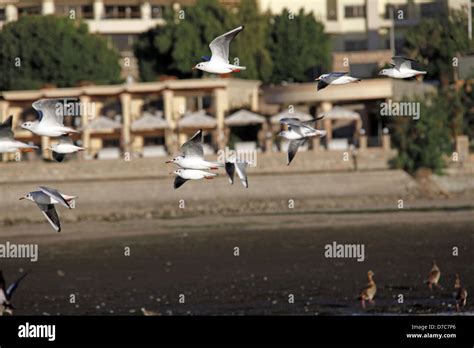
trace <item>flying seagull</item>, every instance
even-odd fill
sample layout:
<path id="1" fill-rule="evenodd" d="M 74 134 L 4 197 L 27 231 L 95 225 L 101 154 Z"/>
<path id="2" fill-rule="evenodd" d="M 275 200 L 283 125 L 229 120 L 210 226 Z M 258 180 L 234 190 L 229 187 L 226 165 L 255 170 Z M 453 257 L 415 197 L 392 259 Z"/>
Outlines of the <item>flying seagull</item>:
<path id="1" fill-rule="evenodd" d="M 71 210 L 74 206 L 74 201 L 77 197 L 62 194 L 55 189 L 42 186 L 39 186 L 39 191 L 35 191 L 31 192 L 20 198 L 20 200 L 25 199 L 35 202 L 43 214 L 51 225 L 57 232 L 61 232 L 60 220 L 54 205 L 60 204 Z"/>
<path id="2" fill-rule="evenodd" d="M 0 269 L 0 316 L 6 313 L 12 316 L 14 308 L 15 309 L 11 303 L 11 299 L 15 291 L 18 287 L 20 283 L 28 274 L 28 271 L 20 277 L 13 283 L 6 287 L 6 282 L 3 275 L 3 273 Z"/>
<path id="3" fill-rule="evenodd" d="M 412 69 L 411 64 L 413 62 L 418 62 L 415 60 L 404 57 L 399 56 L 395 56 L 391 58 L 393 62 L 392 64 L 391 62 L 392 68 L 388 69 L 384 69 L 379 72 L 379 75 L 383 75 L 394 78 L 403 79 L 407 78 L 411 78 L 418 75 L 422 75 L 426 74 L 426 71 L 420 71 Z"/>
<path id="4" fill-rule="evenodd" d="M 39 115 L 39 119 L 32 122 L 26 122 L 21 125 L 21 127 L 30 131 L 33 133 L 41 136 L 56 137 L 73 133 L 79 133 L 79 132 L 71 128 L 64 126 L 63 122 L 64 116 L 63 111 L 64 107 L 63 107 L 65 99 L 40 99 L 32 104 L 33 107 Z M 76 103 L 77 99 L 72 100 Z"/>
<path id="5" fill-rule="evenodd" d="M 174 183 L 174 188 L 177 189 L 183 185 L 186 181 L 191 180 L 197 180 L 205 178 L 206 179 L 212 179 L 219 174 L 203 171 L 204 170 L 186 169 L 182 169 L 180 168 L 169 174 L 174 174 L 176 175 Z"/>
<path id="6" fill-rule="evenodd" d="M 227 74 L 233 72 L 238 72 L 246 69 L 246 67 L 229 64 L 229 49 L 230 43 L 244 28 L 244 26 L 240 26 L 216 38 L 211 42 L 209 46 L 212 54 L 210 60 L 206 60 L 197 64 L 193 69 L 198 69 L 209 73 L 220 74 Z"/>
<path id="7" fill-rule="evenodd" d="M 296 118 L 282 118 L 280 121 L 281 124 L 285 124 L 289 127 L 287 131 L 281 131 L 278 135 L 290 141 L 288 148 L 288 158 L 287 165 L 289 165 L 296 154 L 299 147 L 305 144 L 308 138 L 318 136 L 323 138 L 326 134 L 326 130 L 318 130 L 311 126 L 313 123 L 323 118 L 325 116 L 321 116 L 307 121 L 301 121 Z"/>
<path id="8" fill-rule="evenodd" d="M 223 164 L 204 160 L 203 140 L 202 129 L 199 129 L 191 138 L 181 146 L 181 154 L 171 160 L 170 160 L 165 163 L 173 163 L 184 169 L 204 170 L 217 169 L 223 166 Z"/>
<path id="9" fill-rule="evenodd" d="M 234 182 L 234 173 L 237 172 L 238 177 L 239 177 L 242 184 L 245 188 L 248 188 L 248 180 L 246 170 L 246 168 L 248 164 L 247 162 L 240 162 L 236 161 L 234 162 L 226 162 L 225 165 L 225 169 L 229 179 L 229 181 L 232 185 Z"/>
<path id="10" fill-rule="evenodd" d="M 362 81 L 359 79 L 348 75 L 348 72 L 330 72 L 332 73 L 323 74 L 314 80 L 318 82 L 317 86 L 317 90 L 320 90 L 325 88 L 329 85 L 340 85 L 349 83 L 353 82 L 357 82 Z"/>
<path id="11" fill-rule="evenodd" d="M 69 136 L 61 136 L 58 143 L 53 145 L 49 148 L 52 152 L 53 157 L 56 161 L 61 162 L 63 161 L 66 154 L 69 154 L 84 150 L 85 150 L 85 148 L 74 145 L 73 141 L 72 140 Z"/>
<path id="12" fill-rule="evenodd" d="M 13 116 L 9 116 L 9 118 L 0 124 L 0 153 L 11 153 L 19 151 L 26 152 L 32 151 L 35 149 L 39 148 L 36 146 L 29 145 L 14 139 L 14 135 L 12 130 Z"/>

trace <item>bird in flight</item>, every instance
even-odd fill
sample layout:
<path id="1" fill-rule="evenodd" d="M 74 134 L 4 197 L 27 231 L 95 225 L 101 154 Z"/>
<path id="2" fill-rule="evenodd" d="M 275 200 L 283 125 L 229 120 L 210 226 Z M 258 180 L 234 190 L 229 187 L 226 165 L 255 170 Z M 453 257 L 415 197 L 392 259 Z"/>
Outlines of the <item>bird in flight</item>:
<path id="1" fill-rule="evenodd" d="M 357 82 L 362 81 L 359 79 L 348 75 L 348 72 L 330 72 L 332 73 L 323 74 L 314 80 L 318 82 L 317 86 L 317 90 L 320 90 L 325 88 L 330 85 L 340 85 L 349 83 L 353 82 Z"/>
<path id="2" fill-rule="evenodd" d="M 420 71 L 412 69 L 412 62 L 417 62 L 417 61 L 409 58 L 398 56 L 393 56 L 392 59 L 393 63 L 391 63 L 392 67 L 388 69 L 384 69 L 379 72 L 379 75 L 382 75 L 390 77 L 399 79 L 412 78 L 418 75 L 422 75 L 426 74 L 426 71 Z"/>
<path id="3" fill-rule="evenodd" d="M 312 124 L 317 121 L 323 118 L 325 116 L 321 116 L 307 121 L 301 121 L 297 118 L 281 118 L 280 123 L 288 126 L 288 130 L 284 131 L 281 131 L 278 135 L 288 140 L 289 140 L 287 163 L 288 166 L 295 156 L 300 146 L 304 145 L 309 138 L 318 136 L 323 137 L 327 134 L 325 130 L 318 130 L 313 127 Z"/>
<path id="4" fill-rule="evenodd" d="M 244 26 L 240 26 L 216 38 L 211 42 L 209 46 L 211 50 L 211 55 L 210 59 L 199 63 L 192 68 L 215 74 L 226 74 L 234 72 L 238 72 L 246 69 L 246 67 L 235 65 L 229 63 L 229 51 L 230 43 L 244 28 Z"/>
<path id="5" fill-rule="evenodd" d="M 18 141 L 14 139 L 14 135 L 12 130 L 13 116 L 11 116 L 6 120 L 0 124 L 0 153 L 11 153 L 19 151 L 26 152 L 34 151 L 39 148 L 36 146 L 28 145 L 28 144 Z"/>

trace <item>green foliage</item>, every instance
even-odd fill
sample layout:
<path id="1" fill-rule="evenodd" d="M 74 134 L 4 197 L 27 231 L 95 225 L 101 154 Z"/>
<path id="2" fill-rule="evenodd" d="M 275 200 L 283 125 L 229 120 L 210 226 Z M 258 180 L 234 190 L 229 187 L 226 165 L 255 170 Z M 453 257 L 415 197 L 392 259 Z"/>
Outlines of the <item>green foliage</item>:
<path id="1" fill-rule="evenodd" d="M 449 105 L 445 100 L 440 98 L 436 95 L 428 95 L 424 99 L 406 100 L 403 102 L 415 102 L 420 103 L 420 118 L 415 120 L 407 115 L 404 117 L 397 117 L 392 120 L 389 125 L 394 145 L 398 150 L 398 154 L 393 163 L 397 168 L 401 168 L 413 174 L 418 168 L 428 168 L 437 173 L 441 173 L 446 164 L 444 159 L 444 155 L 449 153 L 452 148 L 448 118 L 449 110 Z"/>
<path id="2" fill-rule="evenodd" d="M 421 57 L 423 66 L 427 69 L 427 79 L 439 80 L 444 85 L 448 85 L 453 78 L 453 58 L 460 54 L 467 53 L 472 50 L 473 46 L 468 37 L 467 28 L 467 19 L 464 11 L 452 10 L 448 16 L 441 16 L 437 18 L 423 20 L 419 25 L 414 26 L 409 29 L 406 35 L 405 50 L 408 56 L 413 57 Z"/>
<path id="3" fill-rule="evenodd" d="M 216 0 L 198 0 L 196 5 L 185 9 L 183 18 L 181 14 L 169 8 L 165 12 L 164 18 L 167 24 L 155 28 L 140 36 L 135 46 L 135 54 L 138 59 L 141 78 L 145 81 L 155 80 L 159 75 L 172 75 L 181 78 L 197 77 L 203 73 L 190 69 L 201 60 L 201 56 L 210 56 L 209 44 L 214 38 L 240 25 L 245 25 L 245 30 L 231 43 L 230 58 L 232 64 L 237 57 L 240 65 L 247 66 L 245 70 L 236 75 L 242 78 L 259 79 L 265 82 L 278 82 L 292 78 L 296 81 L 310 81 L 315 76 L 314 67 L 328 67 L 330 62 L 329 47 L 329 38 L 324 32 L 322 24 L 316 21 L 312 13 L 306 14 L 302 11 L 291 20 L 287 10 L 273 19 L 267 14 L 260 14 L 256 0 L 242 0 L 237 11 L 229 10 L 224 7 Z"/>
<path id="4" fill-rule="evenodd" d="M 116 52 L 108 48 L 105 40 L 98 36 L 89 34 L 86 24 L 72 21 L 66 18 L 60 18 L 52 16 L 26 16 L 15 22 L 6 24 L 0 33 L 0 90 L 36 89 L 45 84 L 53 84 L 59 87 L 73 86 L 80 81 L 92 81 L 98 84 L 114 83 L 119 82 L 120 76 L 119 56 Z M 20 59 L 21 66 L 16 66 L 16 58 Z"/>
<path id="5" fill-rule="evenodd" d="M 330 62 L 330 39 L 328 35 L 324 33 L 324 26 L 315 20 L 313 13 L 309 13 L 305 14 L 302 8 L 298 14 L 292 14 L 288 10 L 284 9 L 282 13 L 274 17 L 269 45 L 270 52 L 274 62 L 274 69 L 271 81 L 277 83 L 283 80 L 288 81 L 303 82 L 310 81 L 324 69 L 328 69 Z"/>

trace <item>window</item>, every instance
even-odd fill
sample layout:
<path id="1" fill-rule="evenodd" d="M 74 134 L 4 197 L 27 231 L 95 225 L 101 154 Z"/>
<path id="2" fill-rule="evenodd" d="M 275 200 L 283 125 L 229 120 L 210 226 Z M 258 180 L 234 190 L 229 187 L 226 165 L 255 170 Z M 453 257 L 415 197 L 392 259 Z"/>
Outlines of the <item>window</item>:
<path id="1" fill-rule="evenodd" d="M 366 10 L 365 5 L 355 5 L 351 6 L 345 6 L 345 18 L 354 18 L 365 17 L 366 15 Z"/>
<path id="2" fill-rule="evenodd" d="M 105 6 L 105 18 L 108 19 L 141 18 L 141 15 L 139 6 L 123 6 L 112 5 L 108 6 Z"/>
<path id="3" fill-rule="evenodd" d="M 56 14 L 63 16 L 67 16 L 68 17 L 74 14 L 75 18 L 93 19 L 93 11 L 92 6 L 83 6 L 61 5 L 57 5 L 56 4 L 55 9 Z"/>
<path id="4" fill-rule="evenodd" d="M 113 46 L 119 51 L 121 52 L 126 51 L 133 51 L 133 46 L 136 38 L 134 35 L 124 34 L 110 34 L 109 37 L 111 41 Z"/>
<path id="5" fill-rule="evenodd" d="M 27 7 L 22 7 L 18 8 L 18 16 L 21 17 L 27 15 L 40 15 L 41 13 L 41 7 L 39 6 L 31 6 Z"/>
<path id="6" fill-rule="evenodd" d="M 0 8 L 0 21 L 5 21 L 6 19 L 6 13 L 5 8 Z"/>
<path id="7" fill-rule="evenodd" d="M 348 40 L 346 41 L 345 42 L 345 51 L 360 51 L 367 50 L 367 41 L 365 40 Z"/>
<path id="8" fill-rule="evenodd" d="M 159 19 L 163 18 L 164 8 L 164 6 L 158 5 L 154 5 L 152 6 L 151 7 L 151 18 L 155 19 Z"/>
<path id="9" fill-rule="evenodd" d="M 443 6 L 439 3 L 423 3 L 421 4 L 420 5 L 420 14 L 422 18 L 433 18 L 438 16 L 444 13 L 446 11 L 443 11 Z"/>
<path id="10" fill-rule="evenodd" d="M 330 21 L 337 21 L 337 0 L 326 0 L 327 16 L 327 20 Z"/>

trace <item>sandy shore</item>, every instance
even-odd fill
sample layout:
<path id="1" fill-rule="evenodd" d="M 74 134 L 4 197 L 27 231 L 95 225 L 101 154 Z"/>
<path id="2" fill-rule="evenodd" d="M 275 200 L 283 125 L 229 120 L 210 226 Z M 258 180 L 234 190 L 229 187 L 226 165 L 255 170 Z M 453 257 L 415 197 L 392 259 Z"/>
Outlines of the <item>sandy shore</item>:
<path id="1" fill-rule="evenodd" d="M 474 215 L 472 210 L 442 210 L 415 212 L 343 213 L 321 213 L 299 212 L 235 216 L 195 216 L 163 219 L 153 218 L 116 221 L 82 221 L 71 224 L 58 236 L 44 222 L 2 227 L 2 239 L 17 243 L 39 243 L 39 260 L 35 263 L 19 259 L 2 260 L 2 267 L 10 280 L 19 275 L 19 270 L 33 269 L 15 297 L 16 314 L 140 314 L 141 306 L 164 314 L 353 314 L 382 313 L 397 314 L 454 313 L 452 293 L 455 273 L 460 273 L 467 288 L 474 289 L 473 253 L 474 237 L 472 230 Z M 355 259 L 330 259 L 324 257 L 324 246 L 334 241 L 341 243 L 361 243 L 365 245 L 366 260 L 358 263 Z M 376 304 L 363 312 L 356 298 L 360 288 L 366 284 L 366 271 L 373 269 L 379 289 Z M 429 270 L 432 259 L 436 259 L 442 271 L 441 282 L 443 289 L 431 292 L 423 282 Z M 459 256 L 452 256 L 453 245 L 459 247 Z M 398 294 L 403 294 L 405 303 L 397 304 Z M 68 302 L 72 293 L 77 297 L 75 305 Z M 125 247 L 130 247 L 130 256 L 123 255 Z M 239 248 L 240 256 L 233 256 L 235 246 Z M 294 295 L 295 303 L 288 303 L 290 293 Z M 185 303 L 179 303 L 180 294 L 185 295 Z"/>

